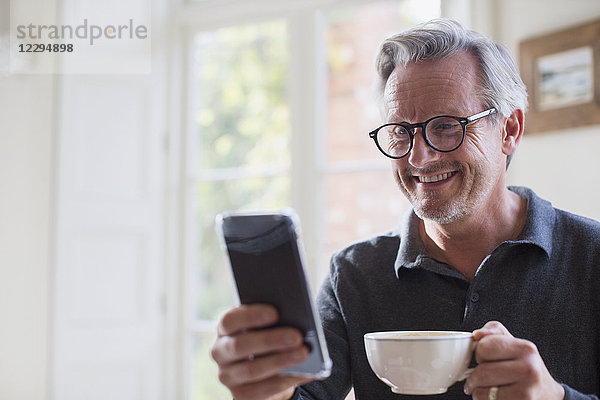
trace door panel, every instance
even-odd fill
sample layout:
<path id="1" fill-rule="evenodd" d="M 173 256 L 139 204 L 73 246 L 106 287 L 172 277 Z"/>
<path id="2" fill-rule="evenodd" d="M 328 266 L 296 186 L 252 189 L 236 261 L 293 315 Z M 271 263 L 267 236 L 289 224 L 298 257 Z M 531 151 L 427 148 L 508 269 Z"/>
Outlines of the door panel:
<path id="1" fill-rule="evenodd" d="M 160 174 L 162 162 L 161 134 L 153 122 L 150 79 L 146 76 L 65 76 L 61 81 L 60 122 L 58 132 L 58 169 L 56 266 L 55 271 L 53 375 L 53 398 L 57 400 L 86 399 L 153 400 L 161 397 L 162 292 L 161 281 L 162 239 L 162 179 Z"/>

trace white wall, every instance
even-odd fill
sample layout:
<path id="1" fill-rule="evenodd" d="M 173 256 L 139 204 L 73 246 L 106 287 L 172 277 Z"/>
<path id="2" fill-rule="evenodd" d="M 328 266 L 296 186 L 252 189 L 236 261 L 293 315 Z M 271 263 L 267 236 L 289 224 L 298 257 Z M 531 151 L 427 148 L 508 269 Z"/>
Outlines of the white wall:
<path id="1" fill-rule="evenodd" d="M 48 293 L 50 281 L 50 238 L 53 148 L 52 141 L 52 100 L 53 78 L 48 76 L 13 76 L 0 78 L 0 355 L 0 398 L 15 400 L 41 400 L 45 398 L 48 381 L 47 370 L 49 337 L 48 314 Z"/>
<path id="2" fill-rule="evenodd" d="M 591 126 L 571 130 L 529 135 L 525 136 L 509 170 L 509 184 L 529 186 L 538 194 L 549 200 L 557 207 L 600 220 L 600 158 L 598 154 L 600 147 L 600 126 Z M 518 44 L 521 40 L 600 18 L 600 0 L 572 0 L 567 2 L 563 0 L 495 0 L 495 27 L 496 39 L 508 46 L 518 58 Z"/>

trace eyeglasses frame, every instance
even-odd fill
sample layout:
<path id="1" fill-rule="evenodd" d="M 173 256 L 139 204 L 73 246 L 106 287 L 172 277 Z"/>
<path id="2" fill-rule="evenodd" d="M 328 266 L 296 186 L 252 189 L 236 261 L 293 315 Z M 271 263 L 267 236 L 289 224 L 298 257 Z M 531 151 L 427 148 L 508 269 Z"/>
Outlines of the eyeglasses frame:
<path id="1" fill-rule="evenodd" d="M 411 124 L 405 123 L 387 123 L 370 132 L 369 133 L 369 137 L 373 139 L 378 149 L 387 157 L 393 159 L 400 159 L 406 157 L 412 151 L 414 144 L 414 138 L 416 134 L 415 128 L 421 128 L 425 142 L 432 148 L 437 151 L 445 153 L 455 151 L 463 144 L 466 133 L 466 127 L 467 125 L 497 112 L 496 108 L 491 108 L 468 117 L 459 117 L 447 115 L 443 115 L 435 116 L 423 122 Z M 445 117 L 455 119 L 462 127 L 462 137 L 460 143 L 452 149 L 448 150 L 442 150 L 435 147 L 429 140 L 425 133 L 427 124 L 433 120 L 441 117 Z M 384 151 L 377 140 L 377 135 L 379 131 L 388 126 L 400 126 L 407 130 L 410 137 L 410 146 L 407 152 L 401 156 L 392 156 Z"/>

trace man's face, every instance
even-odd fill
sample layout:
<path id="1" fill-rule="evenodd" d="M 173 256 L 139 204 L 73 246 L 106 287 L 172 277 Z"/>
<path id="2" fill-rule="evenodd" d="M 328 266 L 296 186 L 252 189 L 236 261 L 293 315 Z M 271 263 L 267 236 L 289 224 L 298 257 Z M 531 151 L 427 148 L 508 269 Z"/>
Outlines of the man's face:
<path id="1" fill-rule="evenodd" d="M 487 207 L 493 204 L 494 192 L 504 188 L 505 157 L 501 151 L 501 129 L 487 117 L 466 126 L 465 140 L 460 148 L 450 153 L 437 152 L 425 143 L 420 127 L 416 132 L 413 149 L 409 155 L 393 162 L 394 175 L 402 191 L 409 200 L 420 218 L 433 220 L 440 223 L 454 222 L 476 211 L 485 213 Z M 446 59 L 396 67 L 387 82 L 384 95 L 387 122 L 401 122 L 412 123 L 421 122 L 438 115 L 451 115 L 464 118 L 485 110 L 476 93 L 477 67 L 474 57 L 466 52 Z"/>

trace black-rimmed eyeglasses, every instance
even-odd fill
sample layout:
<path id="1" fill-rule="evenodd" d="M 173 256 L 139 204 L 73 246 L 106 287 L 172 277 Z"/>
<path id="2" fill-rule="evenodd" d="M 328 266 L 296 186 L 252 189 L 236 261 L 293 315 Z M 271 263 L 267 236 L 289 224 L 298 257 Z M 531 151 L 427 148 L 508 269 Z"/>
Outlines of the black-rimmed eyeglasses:
<path id="1" fill-rule="evenodd" d="M 495 108 L 489 109 L 468 117 L 459 117 L 444 115 L 431 118 L 424 122 L 411 124 L 405 123 L 389 123 L 383 125 L 371 132 L 369 134 L 381 152 L 388 157 L 394 159 L 399 159 L 404 157 L 409 154 L 413 147 L 416 128 L 421 128 L 424 139 L 427 144 L 434 149 L 440 152 L 450 152 L 459 148 L 465 139 L 466 125 L 497 112 Z"/>

